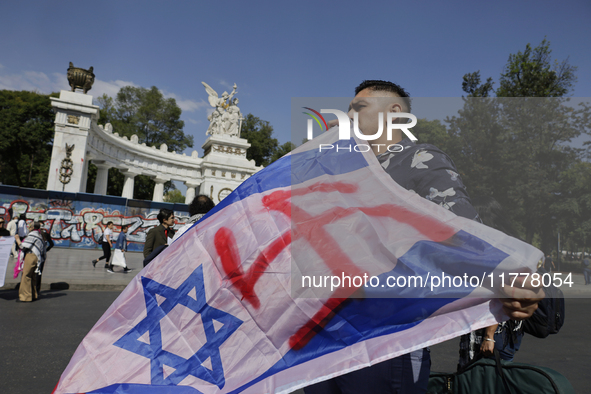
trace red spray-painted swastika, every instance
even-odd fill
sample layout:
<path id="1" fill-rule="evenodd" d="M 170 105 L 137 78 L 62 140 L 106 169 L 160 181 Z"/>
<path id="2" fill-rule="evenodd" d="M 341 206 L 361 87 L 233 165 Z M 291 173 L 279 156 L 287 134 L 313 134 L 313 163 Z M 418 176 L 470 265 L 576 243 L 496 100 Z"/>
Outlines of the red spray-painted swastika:
<path id="1" fill-rule="evenodd" d="M 456 232 L 453 228 L 430 217 L 422 215 L 395 204 L 384 204 L 372 207 L 353 207 L 349 208 L 335 207 L 316 216 L 311 215 L 299 207 L 291 203 L 291 197 L 317 192 L 322 193 L 336 192 L 345 193 L 356 193 L 358 189 L 357 185 L 340 182 L 318 183 L 306 188 L 295 189 L 291 191 L 276 191 L 262 198 L 262 202 L 267 209 L 280 212 L 292 219 L 292 230 L 281 235 L 261 252 L 247 272 L 243 270 L 236 241 L 230 228 L 222 227 L 215 233 L 214 241 L 216 250 L 221 260 L 222 266 L 230 281 L 240 292 L 245 300 L 255 308 L 260 308 L 260 301 L 254 290 L 255 285 L 270 264 L 293 240 L 305 239 L 329 269 L 333 275 L 363 276 L 366 272 L 357 267 L 325 228 L 327 224 L 359 212 L 372 217 L 389 217 L 400 223 L 408 224 L 432 241 L 441 242 L 451 237 Z M 336 297 L 328 300 L 315 315 L 290 338 L 290 347 L 297 350 L 305 345 L 332 317 L 341 304 L 356 291 L 357 287 L 341 287 L 332 295 Z"/>

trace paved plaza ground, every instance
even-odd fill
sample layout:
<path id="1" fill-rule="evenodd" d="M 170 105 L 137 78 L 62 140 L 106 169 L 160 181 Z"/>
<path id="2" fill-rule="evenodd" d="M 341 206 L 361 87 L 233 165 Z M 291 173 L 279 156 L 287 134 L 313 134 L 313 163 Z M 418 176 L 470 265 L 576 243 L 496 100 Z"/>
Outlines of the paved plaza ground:
<path id="1" fill-rule="evenodd" d="M 57 382 L 79 343 L 122 290 L 142 268 L 142 253 L 128 253 L 128 265 L 135 270 L 127 275 L 121 272 L 110 274 L 105 271 L 100 263 L 94 269 L 89 261 L 101 255 L 101 251 L 95 251 L 55 248 L 50 253 L 44 276 L 40 301 L 30 304 L 16 303 L 17 293 L 14 288 L 17 281 L 12 279 L 12 263 L 9 267 L 6 284 L 0 291 L 0 353 L 4 358 L 0 383 L 1 393 L 50 393 Z M 584 286 L 583 277 L 578 273 L 573 276 L 576 285 L 570 290 L 564 289 L 567 296 L 575 296 L 580 298 L 567 298 L 566 322 L 560 333 L 544 339 L 539 339 L 526 335 L 514 361 L 553 368 L 567 377 L 578 392 L 589 392 L 591 361 L 589 330 L 591 303 L 591 286 Z M 458 338 L 431 347 L 432 371 L 454 372 L 457 363 Z M 302 389 L 295 394 L 303 394 Z"/>
<path id="2" fill-rule="evenodd" d="M 42 276 L 42 290 L 49 290 L 52 283 L 54 288 L 63 289 L 66 282 L 70 290 L 107 290 L 120 291 L 124 289 L 134 276 L 138 274 L 143 267 L 143 254 L 138 252 L 126 252 L 127 267 L 134 269 L 129 273 L 123 273 L 121 268 L 115 266 L 115 273 L 108 273 L 104 268 L 104 260 L 97 263 L 96 268 L 92 266 L 91 261 L 102 256 L 102 249 L 93 250 L 68 248 L 53 248 L 48 254 L 48 258 Z M 0 289 L 10 289 L 20 282 L 20 278 L 13 279 L 14 260 L 12 258 L 7 269 L 5 286 Z"/>

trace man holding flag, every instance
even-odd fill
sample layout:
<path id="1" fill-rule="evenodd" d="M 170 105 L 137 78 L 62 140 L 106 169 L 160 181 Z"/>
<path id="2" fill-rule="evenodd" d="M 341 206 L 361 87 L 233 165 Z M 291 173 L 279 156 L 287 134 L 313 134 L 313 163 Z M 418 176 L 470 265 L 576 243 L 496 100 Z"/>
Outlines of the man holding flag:
<path id="1" fill-rule="evenodd" d="M 421 279 L 465 272 L 478 276 L 502 270 L 519 270 L 535 268 L 540 252 L 527 245 L 455 214 L 449 210 L 470 212 L 469 202 L 455 171 L 446 165 L 432 166 L 436 151 L 415 150 L 411 157 L 377 159 L 372 152 L 354 152 L 345 157 L 318 149 L 319 143 L 348 144 L 331 131 L 304 145 L 248 179 L 162 253 L 131 282 L 79 346 L 58 384 L 54 393 L 286 393 L 413 352 L 471 330 L 492 324 L 502 317 L 502 309 L 487 298 L 467 298 L 479 289 L 442 287 L 408 287 L 390 290 L 383 285 L 388 278 L 414 276 Z M 432 202 L 396 184 L 404 181 L 388 174 L 409 160 L 410 171 L 436 168 L 456 184 L 448 188 L 423 185 L 418 175 L 406 177 L 417 193 L 427 189 Z M 304 285 L 303 275 L 377 278 L 379 284 L 341 285 L 335 290 Z M 524 318 L 535 310 L 535 301 L 512 299 L 502 305 L 513 318 Z M 358 92 L 360 115 L 380 110 L 370 105 L 375 91 L 365 87 Z M 410 360 L 400 368 L 414 375 L 410 387 L 421 387 Z M 403 112 L 403 104 L 390 104 L 389 112 Z M 407 387 L 405 382 L 398 382 L 399 390 Z"/>

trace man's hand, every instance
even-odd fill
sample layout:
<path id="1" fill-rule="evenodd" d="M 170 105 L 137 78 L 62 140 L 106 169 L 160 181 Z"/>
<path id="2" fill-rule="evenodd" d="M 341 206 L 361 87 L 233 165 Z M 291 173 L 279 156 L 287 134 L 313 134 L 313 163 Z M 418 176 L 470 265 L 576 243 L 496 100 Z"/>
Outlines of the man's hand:
<path id="1" fill-rule="evenodd" d="M 331 128 L 339 125 L 338 119 L 334 119 L 332 120 L 327 122 L 327 130 L 330 130 Z"/>
<path id="2" fill-rule="evenodd" d="M 502 302 L 503 310 L 512 320 L 523 320 L 531 317 L 537 308 L 538 304 L 545 296 L 543 288 L 534 286 L 531 283 L 531 275 L 527 277 L 527 281 L 524 282 L 525 277 L 521 276 L 514 281 L 513 286 L 506 285 L 500 289 L 501 294 L 500 301 Z"/>
<path id="3" fill-rule="evenodd" d="M 480 352 L 485 356 L 491 356 L 493 355 L 495 342 L 493 341 L 489 341 L 484 338 L 482 344 L 481 342 Z"/>
<path id="4" fill-rule="evenodd" d="M 483 340 L 481 344 L 480 351 L 484 356 L 489 356 L 493 355 L 494 350 L 495 346 L 494 336 L 496 331 L 498 327 L 498 324 L 493 324 L 493 325 L 486 327 L 484 331 L 484 335 Z"/>
<path id="5" fill-rule="evenodd" d="M 500 299 L 503 306 L 503 310 L 511 319 L 516 320 L 523 320 L 531 317 L 537 308 L 539 302 L 545 297 L 543 296 L 539 298 L 508 298 Z M 543 295 L 543 290 L 541 290 L 541 291 Z"/>

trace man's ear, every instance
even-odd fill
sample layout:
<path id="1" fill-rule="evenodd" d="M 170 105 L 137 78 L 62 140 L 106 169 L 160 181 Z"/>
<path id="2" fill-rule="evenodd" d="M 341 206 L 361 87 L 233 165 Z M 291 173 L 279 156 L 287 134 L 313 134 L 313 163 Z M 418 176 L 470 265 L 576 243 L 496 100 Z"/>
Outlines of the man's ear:
<path id="1" fill-rule="evenodd" d="M 388 112 L 388 113 L 392 113 L 403 112 L 403 110 L 401 104 L 397 102 L 392 102 L 387 106 Z M 391 121 L 394 123 L 400 123 L 402 122 L 398 120 L 401 118 L 395 118 Z"/>
<path id="2" fill-rule="evenodd" d="M 397 102 L 393 102 L 388 105 L 388 112 L 392 113 L 395 112 L 403 112 L 401 104 Z"/>

